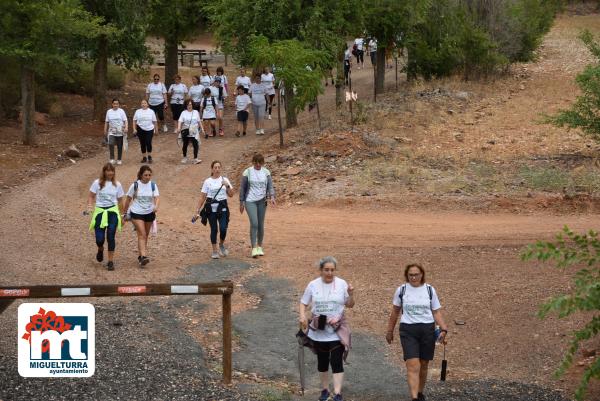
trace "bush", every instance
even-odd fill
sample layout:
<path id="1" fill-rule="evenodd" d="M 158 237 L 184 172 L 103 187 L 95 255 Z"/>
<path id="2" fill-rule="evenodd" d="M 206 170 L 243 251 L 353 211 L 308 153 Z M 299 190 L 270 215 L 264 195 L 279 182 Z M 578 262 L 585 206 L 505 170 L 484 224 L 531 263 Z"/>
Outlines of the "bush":
<path id="1" fill-rule="evenodd" d="M 94 67 L 92 63 L 81 61 L 66 68 L 61 66 L 49 67 L 44 73 L 44 81 L 51 90 L 59 92 L 72 93 L 89 96 L 93 95 L 94 87 Z M 107 74 L 107 81 L 108 89 L 119 89 L 123 87 L 125 83 L 125 71 L 120 67 L 109 63 Z"/>
<path id="2" fill-rule="evenodd" d="M 51 104 L 51 105 L 48 112 L 50 117 L 54 119 L 59 119 L 63 117 L 64 115 L 64 110 L 63 106 L 59 103 L 55 102 Z"/>

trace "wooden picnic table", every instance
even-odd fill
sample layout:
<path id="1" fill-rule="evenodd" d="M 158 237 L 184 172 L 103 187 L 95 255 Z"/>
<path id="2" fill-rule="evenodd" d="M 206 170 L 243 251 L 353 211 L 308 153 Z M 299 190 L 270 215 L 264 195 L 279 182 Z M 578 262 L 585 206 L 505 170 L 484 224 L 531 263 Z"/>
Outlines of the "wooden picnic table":
<path id="1" fill-rule="evenodd" d="M 204 66 L 208 66 L 208 60 L 204 59 L 203 60 L 203 56 L 206 56 L 207 54 L 206 50 L 202 49 L 178 49 L 178 56 L 180 60 L 181 65 L 183 66 L 184 64 L 184 55 L 193 55 L 195 60 L 195 56 L 199 57 L 198 58 L 199 64 L 201 67 Z M 192 62 L 192 66 L 193 68 L 194 59 Z"/>

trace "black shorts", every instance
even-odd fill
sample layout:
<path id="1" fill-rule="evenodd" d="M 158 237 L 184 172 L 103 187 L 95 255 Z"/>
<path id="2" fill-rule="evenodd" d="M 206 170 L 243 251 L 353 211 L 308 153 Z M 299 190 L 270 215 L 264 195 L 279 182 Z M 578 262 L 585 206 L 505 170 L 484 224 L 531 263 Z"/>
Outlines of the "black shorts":
<path id="1" fill-rule="evenodd" d="M 179 121 L 178 120 L 181 114 L 184 110 L 185 108 L 184 104 L 178 104 L 172 103 L 170 104 L 174 122 L 175 121 Z"/>
<path id="2" fill-rule="evenodd" d="M 131 212 L 130 213 L 131 219 L 139 220 L 143 220 L 145 222 L 153 222 L 156 218 L 156 216 L 154 212 L 153 212 L 149 214 L 138 214 Z"/>
<path id="3" fill-rule="evenodd" d="M 203 118 L 204 121 L 214 121 L 217 119 L 215 118 Z"/>
<path id="4" fill-rule="evenodd" d="M 244 110 L 237 112 L 237 121 L 241 122 L 245 122 L 247 121 L 249 116 L 249 112 Z"/>
<path id="5" fill-rule="evenodd" d="M 159 121 L 164 121 L 164 102 L 160 104 L 155 106 L 151 105 L 149 107 L 155 112 L 156 116 Z"/>
<path id="6" fill-rule="evenodd" d="M 404 360 L 416 358 L 430 361 L 434 359 L 435 343 L 435 323 L 426 323 L 410 324 L 400 323 L 400 338 L 403 351 L 403 356 Z"/>

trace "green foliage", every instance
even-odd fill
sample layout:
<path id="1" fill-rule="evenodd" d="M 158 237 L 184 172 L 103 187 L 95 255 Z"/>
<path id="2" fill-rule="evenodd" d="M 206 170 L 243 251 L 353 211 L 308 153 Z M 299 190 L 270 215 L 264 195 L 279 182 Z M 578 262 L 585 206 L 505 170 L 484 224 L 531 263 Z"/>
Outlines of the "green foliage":
<path id="1" fill-rule="evenodd" d="M 600 47 L 590 32 L 586 31 L 579 36 L 596 59 L 594 63 L 586 67 L 584 71 L 577 75 L 576 82 L 582 93 L 575 101 L 570 109 L 560 111 L 556 114 L 552 116 L 547 116 L 545 121 L 558 127 L 579 128 L 586 134 L 596 141 L 600 143 Z"/>
<path id="2" fill-rule="evenodd" d="M 560 319 L 582 311 L 592 313 L 592 319 L 582 328 L 574 332 L 570 345 L 557 372 L 558 376 L 563 375 L 572 364 L 574 357 L 582 342 L 596 337 L 600 331 L 600 260 L 600 241 L 596 232 L 592 231 L 581 234 L 576 234 L 565 226 L 562 233 L 558 234 L 554 242 L 544 242 L 540 241 L 527 247 L 521 256 L 523 260 L 555 261 L 557 267 L 562 269 L 572 266 L 578 266 L 579 270 L 575 273 L 573 281 L 573 290 L 569 293 L 555 297 L 541 307 L 539 315 L 542 319 L 552 312 L 557 313 Z M 600 379 L 600 359 L 597 355 L 592 364 L 586 368 L 579 386 L 575 394 L 576 399 L 580 401 L 584 399 L 585 393 L 591 379 Z"/>
<path id="3" fill-rule="evenodd" d="M 53 91 L 79 94 L 90 96 L 94 93 L 94 67 L 92 63 L 83 61 L 79 61 L 70 65 L 68 69 L 58 67 L 45 69 L 39 77 L 44 79 L 44 84 Z M 121 89 L 125 83 L 125 71 L 120 67 L 113 64 L 109 64 L 107 74 L 107 85 L 108 89 Z"/>
<path id="4" fill-rule="evenodd" d="M 205 18 L 201 12 L 206 2 L 199 0 L 148 0 L 144 6 L 151 11 L 149 26 L 150 30 L 166 38 L 176 38 L 179 42 L 191 38 L 193 34 L 198 33 L 205 22 Z"/>
<path id="5" fill-rule="evenodd" d="M 302 110 L 308 103 L 313 101 L 323 90 L 321 83 L 323 65 L 327 65 L 329 59 L 326 52 L 309 48 L 297 40 L 283 40 L 270 43 L 265 36 L 255 36 L 250 39 L 248 50 L 249 62 L 258 67 L 275 65 L 277 78 L 285 83 L 286 90 L 295 90 L 292 107 L 297 111 Z"/>

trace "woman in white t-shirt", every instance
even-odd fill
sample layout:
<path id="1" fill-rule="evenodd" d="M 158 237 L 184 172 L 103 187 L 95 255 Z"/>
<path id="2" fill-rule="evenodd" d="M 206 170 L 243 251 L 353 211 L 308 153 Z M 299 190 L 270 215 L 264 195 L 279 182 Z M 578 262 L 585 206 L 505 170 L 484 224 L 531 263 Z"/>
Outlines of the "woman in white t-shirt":
<path id="1" fill-rule="evenodd" d="M 114 147 L 117 146 L 117 156 L 116 165 L 122 165 L 122 157 L 124 142 L 126 139 L 126 134 L 128 130 L 128 122 L 126 114 L 120 107 L 120 101 L 115 97 L 112 101 L 112 108 L 108 110 L 106 114 L 104 132 L 107 137 L 107 139 L 109 150 L 109 162 L 114 165 L 115 161 Z"/>
<path id="2" fill-rule="evenodd" d="M 207 66 L 204 66 L 201 68 L 200 83 L 204 88 L 204 89 L 209 88 L 213 81 L 213 77 L 210 75 L 209 70 Z"/>
<path id="3" fill-rule="evenodd" d="M 174 83 L 169 87 L 168 94 L 170 99 L 170 103 L 172 114 L 173 120 L 175 125 L 174 129 L 174 133 L 177 133 L 177 122 L 181 113 L 185 108 L 184 103 L 188 90 L 185 84 L 181 83 L 181 79 L 180 75 L 174 75 Z"/>
<path id="4" fill-rule="evenodd" d="M 137 179 L 129 188 L 123 209 L 127 211 L 125 216 L 130 219 L 135 228 L 138 241 L 138 263 L 142 268 L 151 261 L 147 256 L 147 244 L 149 235 L 157 214 L 159 206 L 159 191 L 157 185 L 151 180 L 152 176 L 152 169 L 147 165 L 142 165 L 139 170 L 137 175 Z"/>
<path id="5" fill-rule="evenodd" d="M 401 317 L 399 330 L 404 359 L 406 364 L 409 389 L 412 400 L 425 400 L 423 393 L 425 387 L 429 362 L 433 360 L 436 341 L 446 344 L 447 327 L 442 314 L 438 296 L 434 288 L 425 282 L 425 269 L 418 264 L 410 264 L 406 266 L 404 274 L 406 283 L 396 289 L 393 299 L 393 308 L 389 319 L 386 336 L 387 343 L 391 344 L 393 340 L 393 332 L 399 316 Z M 440 333 L 436 339 L 435 326 L 436 322 L 440 327 Z"/>
<path id="6" fill-rule="evenodd" d="M 202 120 L 203 124 L 203 128 L 205 135 L 205 140 L 209 135 L 209 128 L 212 137 L 216 137 L 216 124 L 218 105 L 218 101 L 214 95 L 213 97 L 213 92 L 210 87 L 204 90 L 204 95 L 201 104 L 201 109 L 200 113 Z"/>
<path id="7" fill-rule="evenodd" d="M 263 244 L 264 232 L 264 224 L 267 206 L 267 199 L 270 199 L 272 206 L 275 206 L 275 193 L 272 179 L 270 171 L 263 166 L 264 162 L 264 157 L 258 153 L 253 156 L 252 160 L 253 166 L 244 170 L 240 187 L 240 213 L 247 212 L 250 224 L 250 236 L 252 248 L 251 255 L 254 259 L 260 256 L 264 256 Z"/>
<path id="8" fill-rule="evenodd" d="M 157 118 L 163 126 L 163 130 L 165 133 L 168 132 L 168 128 L 164 121 L 164 112 L 167 108 L 167 90 L 164 84 L 160 80 L 160 74 L 154 74 L 153 78 L 153 82 L 148 85 L 146 91 L 146 99 L 148 102 L 150 107 L 155 113 Z"/>
<path id="9" fill-rule="evenodd" d="M 216 70 L 216 75 L 214 78 L 220 77 L 222 86 L 224 89 L 224 97 L 226 98 L 228 95 L 229 91 L 228 80 L 226 76 L 224 74 L 224 70 L 222 66 L 218 66 Z"/>
<path id="10" fill-rule="evenodd" d="M 226 95 L 224 88 L 222 85 L 221 78 L 217 76 L 215 77 L 211 86 L 211 94 L 217 101 L 217 120 L 219 136 L 224 136 L 223 125 L 223 120 L 224 104 Z"/>
<path id="11" fill-rule="evenodd" d="M 251 99 L 248 95 L 244 90 L 244 87 L 240 85 L 237 88 L 237 95 L 235 101 L 236 112 L 237 126 L 236 137 L 240 137 L 240 132 L 244 137 L 246 134 L 248 117 L 249 115 L 249 110 L 252 103 Z"/>
<path id="12" fill-rule="evenodd" d="M 210 226 L 210 238 L 212 246 L 212 252 L 211 257 L 214 259 L 227 256 L 229 252 L 225 246 L 225 242 L 230 214 L 227 198 L 233 196 L 233 188 L 228 178 L 221 176 L 221 162 L 216 160 L 211 163 L 211 176 L 205 180 L 202 186 L 197 208 L 197 212 L 192 220 L 195 221 L 199 218 L 201 209 L 204 208 L 208 214 L 208 222 Z M 219 245 L 217 249 L 217 234 L 219 234 Z"/>
<path id="13" fill-rule="evenodd" d="M 343 401 L 341 394 L 344 374 L 343 361 L 350 347 L 350 331 L 345 318 L 344 309 L 353 307 L 355 303 L 353 295 L 355 289 L 344 280 L 336 276 L 337 262 L 334 257 L 328 256 L 319 261 L 320 277 L 310 282 L 304 292 L 299 305 L 299 319 L 302 329 L 313 342 L 312 348 L 317 355 L 318 368 L 321 384 L 321 391 L 319 400 L 325 401 L 330 399 L 329 382 L 329 366 L 331 366 L 333 377 L 333 401 Z M 311 317 L 310 322 L 306 314 L 306 309 L 310 306 Z"/>
<path id="14" fill-rule="evenodd" d="M 254 76 L 254 82 L 250 86 L 249 92 L 251 96 L 252 102 L 252 106 L 256 131 L 256 135 L 264 135 L 264 122 L 265 110 L 267 106 L 266 95 L 266 89 L 265 85 L 261 81 L 261 74 L 257 72 Z"/>
<path id="15" fill-rule="evenodd" d="M 121 212 L 123 209 L 123 199 L 124 193 L 120 182 L 116 181 L 116 175 L 115 168 L 112 164 L 108 163 L 103 166 L 100 178 L 95 180 L 92 184 L 89 191 L 87 215 L 93 211 L 89 229 L 95 231 L 95 235 L 97 248 L 96 260 L 101 263 L 104 258 L 104 243 L 106 238 L 108 245 L 108 261 L 106 266 L 109 271 L 114 270 L 114 263 L 113 258 L 116 245 L 115 241 L 116 231 L 121 229 Z"/>
<path id="16" fill-rule="evenodd" d="M 183 146 L 182 148 L 183 156 L 181 163 L 184 164 L 188 163 L 187 152 L 188 145 L 191 141 L 193 148 L 193 152 L 194 156 L 193 163 L 198 165 L 201 161 L 198 156 L 200 141 L 201 120 L 199 112 L 193 109 L 193 103 L 191 99 L 185 101 L 186 110 L 181 113 L 178 123 L 177 130 L 181 138 Z"/>
<path id="17" fill-rule="evenodd" d="M 265 89 L 266 108 L 265 110 L 267 114 L 267 117 L 270 121 L 272 118 L 272 108 L 275 95 L 275 78 L 273 74 L 270 70 L 269 67 L 265 67 L 261 76 L 261 83 L 264 85 Z"/>
<path id="18" fill-rule="evenodd" d="M 192 76 L 192 85 L 189 89 L 189 97 L 192 101 L 194 110 L 200 111 L 200 103 L 203 95 L 204 87 L 200 82 L 200 78 L 197 76 Z"/>
<path id="19" fill-rule="evenodd" d="M 157 119 L 154 111 L 149 106 L 148 102 L 144 99 L 141 102 L 141 108 L 136 111 L 133 118 L 133 122 L 136 133 L 140 143 L 141 150 L 143 157 L 140 163 L 153 163 L 152 154 L 152 143 L 153 135 L 158 133 L 158 128 Z"/>
<path id="20" fill-rule="evenodd" d="M 246 94 L 247 92 L 248 94 L 251 83 L 251 81 L 250 77 L 246 76 L 246 72 L 245 68 L 240 68 L 240 75 L 236 78 L 235 85 L 236 87 L 240 86 L 240 85 L 244 87 L 244 90 Z"/>

